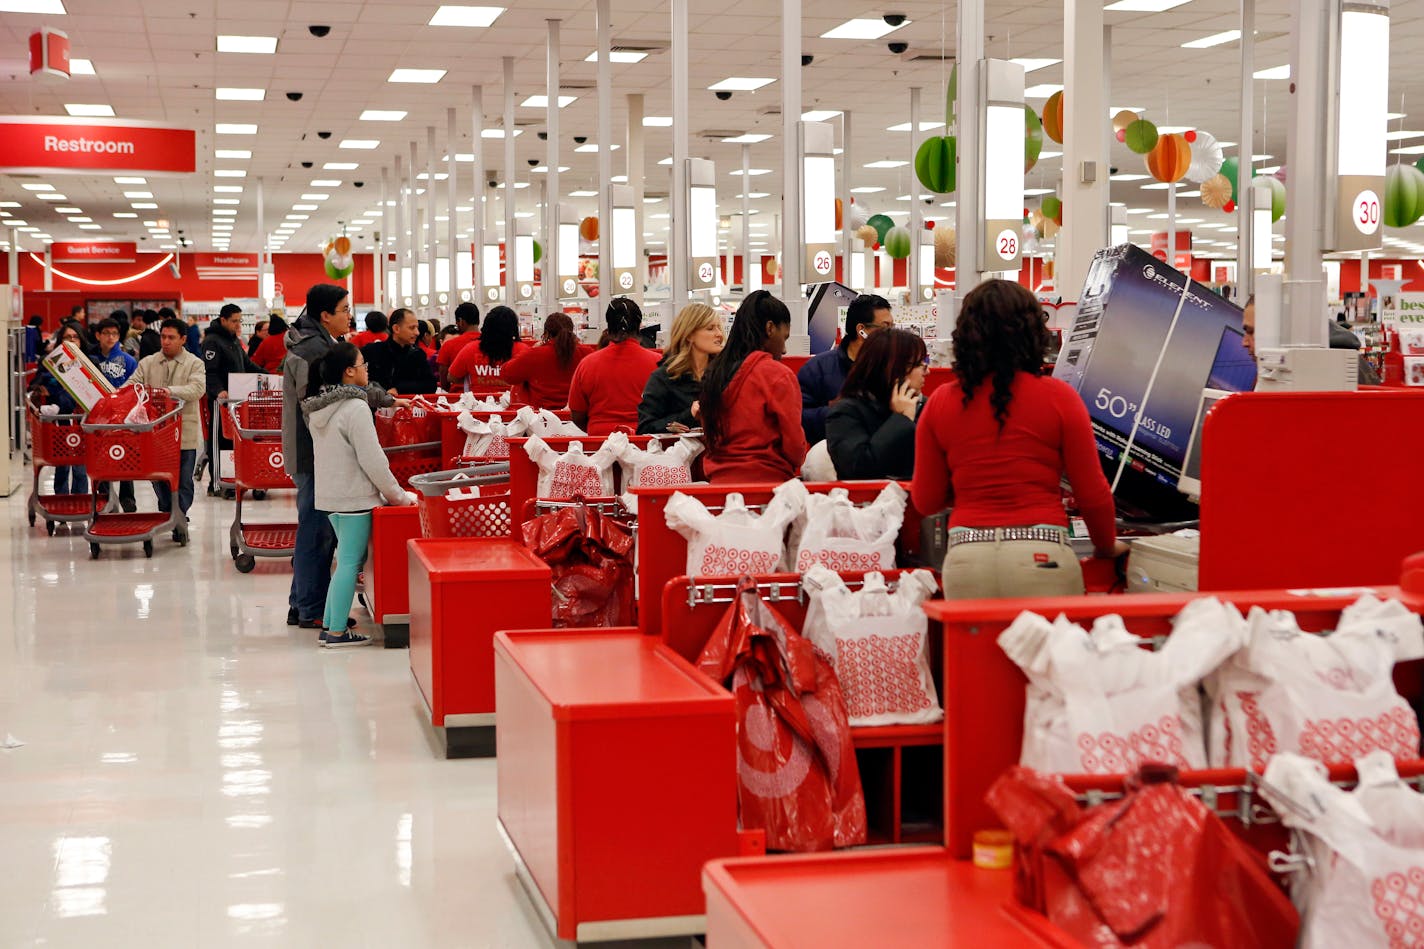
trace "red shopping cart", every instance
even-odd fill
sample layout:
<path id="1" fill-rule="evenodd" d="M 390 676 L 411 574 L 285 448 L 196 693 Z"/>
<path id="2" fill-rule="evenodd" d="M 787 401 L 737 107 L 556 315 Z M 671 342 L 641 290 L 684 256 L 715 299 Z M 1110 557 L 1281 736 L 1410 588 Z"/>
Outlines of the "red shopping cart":
<path id="1" fill-rule="evenodd" d="M 109 418 L 107 414 L 96 414 L 104 403 L 92 410 L 80 426 L 86 435 L 85 454 L 86 465 L 92 482 L 133 480 L 166 481 L 175 499 L 171 512 L 110 513 L 99 510 L 100 495 L 96 492 L 91 494 L 90 507 L 91 518 L 83 537 L 89 542 L 91 559 L 97 559 L 103 544 L 142 543 L 145 556 L 152 557 L 153 538 L 164 530 L 176 530 L 184 524 L 183 514 L 176 501 L 180 475 L 182 402 L 162 390 L 147 390 L 147 416 L 151 421 L 95 422 L 94 418 Z M 184 547 L 187 542 L 186 535 L 176 534 L 175 539 Z M 138 387 L 129 387 L 108 398 L 117 398 Z"/>
<path id="2" fill-rule="evenodd" d="M 417 495 L 422 536 L 427 537 L 496 537 L 506 539 L 510 536 L 511 524 L 508 463 L 483 465 L 419 474 L 410 478 L 410 487 Z"/>
<path id="3" fill-rule="evenodd" d="M 272 489 L 294 489 L 295 485 L 285 471 L 281 430 L 282 392 L 269 390 L 255 393 L 245 400 L 227 405 L 225 423 L 232 431 L 235 503 L 235 514 L 230 530 L 230 549 L 237 571 L 244 573 L 253 571 L 257 557 L 290 557 L 294 552 L 297 525 L 293 523 L 243 523 L 244 496 L 249 492 L 258 495 Z"/>
<path id="4" fill-rule="evenodd" d="M 32 527 L 40 516 L 44 518 L 48 535 L 54 535 L 58 523 L 88 522 L 92 518 L 90 494 L 41 494 L 41 473 L 44 468 L 83 466 L 85 462 L 85 438 L 81 423 L 84 417 L 83 413 L 44 414 L 32 395 L 26 402 L 32 435 L 32 490 L 28 503 L 28 522 Z"/>

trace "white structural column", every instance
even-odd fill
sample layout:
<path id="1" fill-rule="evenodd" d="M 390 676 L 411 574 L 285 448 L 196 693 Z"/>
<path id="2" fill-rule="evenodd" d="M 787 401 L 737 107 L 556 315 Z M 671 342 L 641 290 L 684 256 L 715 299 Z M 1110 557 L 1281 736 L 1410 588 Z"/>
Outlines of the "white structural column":
<path id="1" fill-rule="evenodd" d="M 425 234 L 429 303 L 434 306 L 438 301 L 436 273 L 439 257 L 439 249 L 436 216 L 436 171 L 435 156 L 436 130 L 434 126 L 427 126 L 427 148 L 425 202 Z M 422 316 L 426 316 L 429 312 L 422 312 Z"/>
<path id="2" fill-rule="evenodd" d="M 802 187 L 800 133 L 801 111 L 801 47 L 801 0 L 782 0 L 782 75 L 783 173 L 781 264 L 781 298 L 791 310 L 792 324 L 790 353 L 809 353 L 808 313 L 802 294 L 803 247 L 802 222 Z M 743 180 L 743 187 L 749 187 L 749 180 Z M 816 196 L 825 201 L 828 196 Z"/>
<path id="3" fill-rule="evenodd" d="M 1109 201 L 1109 173 L 1106 130 L 1109 105 L 1104 95 L 1103 67 L 1105 55 L 1103 5 L 1101 0 L 1064 0 L 1065 102 L 1061 198 L 1063 202 L 1063 225 L 1057 240 L 1055 287 L 1065 300 L 1076 301 L 1083 288 L 1094 254 L 1108 242 L 1106 209 Z"/>
<path id="4" fill-rule="evenodd" d="M 557 264 L 559 257 L 559 224 L 560 176 L 559 171 L 560 149 L 559 92 L 560 88 L 561 20 L 547 19 L 546 77 L 546 94 L 548 102 L 546 122 L 545 191 L 542 212 L 542 241 L 543 245 L 541 295 L 546 313 L 557 310 L 559 294 Z"/>
<path id="5" fill-rule="evenodd" d="M 503 194 L 505 265 L 505 303 L 512 307 L 519 301 L 517 286 L 515 261 L 516 249 L 516 203 L 515 148 L 514 143 L 515 119 L 514 57 L 503 57 L 504 100 L 504 145 Z"/>
<path id="6" fill-rule="evenodd" d="M 456 109 L 450 106 L 447 110 L 446 150 L 447 182 L 447 213 L 446 242 L 448 285 L 448 303 L 445 310 L 445 322 L 453 322 L 453 309 L 459 302 L 459 260 L 457 239 L 458 219 L 457 165 L 456 161 L 457 139 Z"/>
<path id="7" fill-rule="evenodd" d="M 471 144 L 473 156 L 471 189 L 473 213 L 471 237 L 472 268 L 474 277 L 472 299 L 481 300 L 480 292 L 487 276 L 483 273 L 483 249 L 485 242 L 485 228 L 487 197 L 486 179 L 484 175 L 483 148 L 483 90 L 479 84 L 472 87 L 471 132 Z"/>
<path id="8" fill-rule="evenodd" d="M 1252 179 L 1254 128 L 1254 50 L 1255 0 L 1240 0 L 1241 35 L 1239 155 L 1237 199 L 1237 284 L 1239 300 L 1242 304 L 1254 293 L 1255 283 L 1253 191 L 1249 184 Z"/>
<path id="9" fill-rule="evenodd" d="M 259 176 L 256 181 L 256 204 L 257 226 L 260 242 L 259 249 L 258 286 L 255 296 L 260 299 L 264 298 L 263 287 L 263 276 L 266 272 L 270 242 L 265 226 L 263 181 Z M 1368 274 L 1367 269 L 1363 273 Z"/>
<path id="10" fill-rule="evenodd" d="M 671 0 L 672 86 L 672 129 L 673 157 L 670 200 L 670 218 L 668 238 L 670 286 L 674 313 L 682 307 L 688 297 L 690 253 L 687 237 L 689 233 L 688 154 L 689 69 L 688 0 Z"/>
<path id="11" fill-rule="evenodd" d="M 647 256 L 641 250 L 646 245 L 643 237 L 645 219 L 644 202 L 646 186 L 645 177 L 645 133 L 643 128 L 644 98 L 643 94 L 628 94 L 627 99 L 627 128 L 624 146 L 625 156 L 625 174 L 634 194 L 634 216 L 637 246 L 640 250 L 637 260 L 636 287 L 645 287 L 647 280 Z"/>
<path id="12" fill-rule="evenodd" d="M 741 150 L 742 154 L 741 231 L 741 246 L 743 257 L 743 274 L 741 283 L 744 298 L 751 284 L 752 262 L 750 218 L 750 177 L 748 173 L 751 166 L 750 145 L 744 143 Z M 759 258 L 756 265 L 760 266 Z"/>
<path id="13" fill-rule="evenodd" d="M 410 285 L 406 295 L 412 306 L 418 305 L 421 288 L 420 270 L 422 265 L 423 233 L 419 219 L 419 207 L 417 157 L 417 143 L 413 140 L 409 145 L 409 161 L 407 171 L 407 211 L 408 217 L 406 238 L 410 253 Z"/>
<path id="14" fill-rule="evenodd" d="M 910 92 L 910 147 L 908 173 L 910 204 L 910 215 L 908 225 L 911 235 L 911 251 L 908 259 L 907 276 L 908 298 L 912 304 L 920 302 L 920 287 L 921 283 L 919 250 L 924 231 L 923 222 L 923 207 L 920 197 L 920 183 L 914 169 L 914 161 L 920 144 L 921 104 L 921 87 L 911 87 Z M 848 282 L 849 276 L 849 265 L 847 261 L 845 276 Z"/>
<path id="15" fill-rule="evenodd" d="M 842 166 L 842 284 L 851 285 L 853 243 L 855 230 L 850 224 L 853 196 L 851 192 L 853 176 L 853 159 L 851 135 L 852 131 L 852 122 L 850 110 L 844 110 L 841 116 Z"/>
<path id="16" fill-rule="evenodd" d="M 958 302 L 983 279 L 980 261 L 984 239 L 981 174 L 977 157 L 983 132 L 983 119 L 980 106 L 980 79 L 979 63 L 984 55 L 984 17 L 983 0 L 960 0 L 957 13 L 958 50 L 956 120 L 959 162 L 956 191 L 956 238 L 958 250 L 956 273 L 955 307 L 939 306 L 937 321 L 938 336 L 947 338 L 951 333 L 959 307 Z"/>
<path id="17" fill-rule="evenodd" d="M 388 308 L 386 297 L 390 284 L 388 276 L 389 268 L 390 213 L 388 204 L 389 198 L 389 169 L 383 166 L 381 170 L 380 202 L 381 214 L 380 232 L 376 244 L 377 256 L 376 279 L 378 283 L 375 301 L 376 309 L 385 312 Z"/>
<path id="18" fill-rule="evenodd" d="M 599 292 L 596 307 L 605 308 L 613 295 L 612 258 L 612 169 L 610 144 L 612 135 L 611 49 L 611 0 L 596 0 L 596 30 L 598 57 L 596 78 L 597 98 L 597 134 L 598 138 L 597 171 L 599 198 L 598 280 Z M 594 327 L 602 326 L 604 321 L 595 315 L 591 320 Z"/>
<path id="19" fill-rule="evenodd" d="M 405 254 L 406 244 L 403 238 L 405 227 L 404 203 L 403 158 L 398 152 L 394 157 L 393 196 L 394 205 L 390 210 L 390 222 L 388 238 L 392 244 L 395 257 L 394 269 L 394 295 L 390 303 L 392 309 L 401 305 L 405 295 L 409 292 L 403 271 L 406 261 Z"/>
<path id="20" fill-rule="evenodd" d="M 1292 74 L 1295 90 L 1286 155 L 1293 195 L 1316 196 L 1315 200 L 1295 200 L 1287 214 L 1285 268 L 1285 304 L 1282 309 L 1281 342 L 1285 345 L 1325 346 L 1327 342 L 1323 257 L 1325 217 L 1336 190 L 1327 180 L 1324 162 L 1326 149 L 1336 148 L 1327 119 L 1332 91 L 1330 87 L 1329 20 L 1338 16 L 1338 6 L 1330 0 L 1294 0 Z M 1238 196 L 1250 189 L 1250 178 L 1238 178 Z M 1250 155 L 1250 143 L 1243 143 L 1243 155 Z"/>

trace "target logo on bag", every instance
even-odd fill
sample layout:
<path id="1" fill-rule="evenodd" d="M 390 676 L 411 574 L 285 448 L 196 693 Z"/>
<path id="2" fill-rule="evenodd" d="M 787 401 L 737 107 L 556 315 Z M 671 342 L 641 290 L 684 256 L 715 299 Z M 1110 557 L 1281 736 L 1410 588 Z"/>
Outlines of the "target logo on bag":
<path id="1" fill-rule="evenodd" d="M 66 434 L 64 441 L 65 445 L 72 449 L 76 449 L 80 447 L 82 442 L 82 437 L 78 432 Z"/>
<path id="2" fill-rule="evenodd" d="M 1424 893 L 1424 868 L 1412 866 L 1401 872 L 1393 872 L 1372 880 L 1370 890 L 1374 903 L 1374 912 L 1389 938 L 1389 947 L 1418 947 L 1424 944 L 1424 905 L 1419 894 Z"/>
<path id="3" fill-rule="evenodd" d="M 110 445 L 107 453 L 110 459 L 115 462 L 123 460 L 128 453 L 124 445 Z"/>
<path id="4" fill-rule="evenodd" d="M 679 486 L 691 483 L 691 470 L 684 466 L 652 465 L 646 465 L 638 471 L 636 484 L 643 487 L 664 486 Z"/>
<path id="5" fill-rule="evenodd" d="M 1184 770 L 1192 767 L 1184 755 L 1181 721 L 1176 714 L 1162 716 L 1156 723 L 1149 723 L 1125 735 L 1105 732 L 1097 735 L 1082 732 L 1076 738 L 1083 774 L 1114 774 L 1133 770 L 1145 762 L 1167 763 Z"/>
<path id="6" fill-rule="evenodd" d="M 551 499 L 560 500 L 568 499 L 581 495 L 585 497 L 596 497 L 603 493 L 603 486 L 599 471 L 591 466 L 559 462 L 555 468 L 551 484 Z"/>
<path id="7" fill-rule="evenodd" d="M 272 451 L 268 457 L 268 464 L 274 470 L 282 470 L 284 463 L 284 457 L 282 451 Z"/>
<path id="8" fill-rule="evenodd" d="M 704 551 L 699 574 L 709 576 L 738 576 L 745 573 L 756 574 L 773 572 L 780 558 L 779 550 L 775 552 L 732 547 L 721 545 L 709 545 Z"/>

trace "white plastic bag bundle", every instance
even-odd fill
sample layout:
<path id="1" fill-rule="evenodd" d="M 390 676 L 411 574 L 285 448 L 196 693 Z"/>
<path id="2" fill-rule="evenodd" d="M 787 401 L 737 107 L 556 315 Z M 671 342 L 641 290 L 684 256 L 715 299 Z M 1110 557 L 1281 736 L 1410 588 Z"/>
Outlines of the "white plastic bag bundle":
<path id="1" fill-rule="evenodd" d="M 528 434 L 542 438 L 559 437 L 582 437 L 588 434 L 572 422 L 560 419 L 555 413 L 547 409 L 535 409 L 528 405 L 520 407 L 515 418 L 523 423 Z"/>
<path id="2" fill-rule="evenodd" d="M 892 569 L 895 565 L 895 542 L 902 526 L 908 495 L 898 483 L 890 482 L 871 504 L 861 507 L 852 502 L 846 489 L 834 488 L 828 493 L 812 493 L 806 498 L 804 514 L 799 522 L 802 528 L 795 544 L 795 555 L 787 565 L 794 572 L 804 572 L 817 562 L 835 571 L 859 571 Z"/>
<path id="3" fill-rule="evenodd" d="M 125 424 L 133 425 L 146 424 L 153 421 L 154 415 L 149 404 L 151 396 L 148 387 L 141 383 L 135 383 L 132 387 L 135 392 L 136 402 L 126 415 Z"/>
<path id="4" fill-rule="evenodd" d="M 566 500 L 580 498 L 611 497 L 615 492 L 614 469 L 618 455 L 628 440 L 623 433 L 613 433 L 592 455 L 585 455 L 581 441 L 571 442 L 567 451 L 557 452 L 538 436 L 530 437 L 524 446 L 529 457 L 539 468 L 537 490 L 539 499 L 554 500 Z"/>
<path id="5" fill-rule="evenodd" d="M 664 508 L 667 525 L 687 539 L 688 546 L 686 571 L 689 576 L 733 576 L 776 573 L 783 555 L 786 528 L 802 509 L 806 492 L 800 482 L 792 480 L 779 485 L 773 493 L 773 497 L 760 514 L 750 511 L 740 493 L 727 494 L 723 511 L 713 516 L 701 500 L 680 492 L 674 493 Z"/>
<path id="6" fill-rule="evenodd" d="M 511 399 L 510 393 L 506 391 L 494 396 L 480 399 L 470 392 L 462 392 L 455 403 L 451 404 L 446 395 L 441 395 L 436 405 L 442 408 L 471 413 L 499 412 L 509 407 Z"/>
<path id="7" fill-rule="evenodd" d="M 817 563 L 809 568 L 801 582 L 811 599 L 802 634 L 830 658 L 843 691 L 851 726 L 875 726 L 932 723 L 944 718 L 930 670 L 928 650 L 928 618 L 920 607 L 939 587 L 928 569 L 902 572 L 894 593 L 889 591 L 883 573 L 866 573 L 861 590 L 852 592 L 837 573 Z"/>
<path id="8" fill-rule="evenodd" d="M 693 482 L 691 464 L 703 449 L 700 439 L 684 435 L 666 449 L 660 439 L 652 439 L 645 450 L 630 442 L 620 455 L 623 471 L 623 488 L 685 485 Z"/>
<path id="9" fill-rule="evenodd" d="M 1292 613 L 1254 608 L 1248 616 L 1248 642 L 1207 682 L 1213 715 L 1209 760 L 1212 767 L 1243 767 L 1260 772 L 1274 752 L 1292 752 L 1331 765 L 1344 764 L 1378 749 L 1404 760 L 1419 757 L 1420 733 L 1416 714 L 1394 686 L 1392 674 L 1396 662 L 1424 658 L 1424 630 L 1418 616 L 1396 601 L 1381 601 L 1369 593 L 1343 611 L 1335 633 L 1326 636 L 1301 631 Z"/>
<path id="10" fill-rule="evenodd" d="M 1173 621 L 1173 632 L 1158 652 L 1147 651 L 1116 615 L 1099 616 L 1090 632 L 1060 616 L 1054 623 L 1030 611 L 1023 613 L 999 636 L 999 645 L 1028 677 L 1021 765 L 1052 773 L 1114 774 L 1130 772 L 1148 761 L 1195 769 L 1205 768 L 1207 759 L 1199 687 L 1201 680 L 1242 646 L 1245 623 L 1236 609 L 1213 598 L 1194 599 Z"/>
<path id="11" fill-rule="evenodd" d="M 465 458 L 507 459 L 509 455 L 508 439 L 526 435 L 525 424 L 517 419 L 507 423 L 501 420 L 498 415 L 492 415 L 485 421 L 475 419 L 469 412 L 461 411 L 457 417 L 457 427 L 467 435 L 461 454 Z"/>

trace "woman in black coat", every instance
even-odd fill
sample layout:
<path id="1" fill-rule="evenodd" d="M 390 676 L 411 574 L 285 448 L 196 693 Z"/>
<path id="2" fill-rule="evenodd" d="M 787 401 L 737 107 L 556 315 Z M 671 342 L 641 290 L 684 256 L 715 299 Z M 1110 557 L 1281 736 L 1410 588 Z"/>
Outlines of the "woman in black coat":
<path id="1" fill-rule="evenodd" d="M 915 422 L 919 411 L 928 362 L 925 344 L 919 336 L 906 330 L 888 329 L 868 336 L 845 381 L 839 398 L 831 404 L 826 420 L 827 446 L 838 480 L 910 479 L 914 471 Z"/>
<path id="2" fill-rule="evenodd" d="M 682 309 L 673 321 L 668 348 L 661 363 L 648 379 L 639 408 L 638 434 L 683 433 L 700 426 L 695 409 L 700 391 L 701 380 L 710 359 L 722 350 L 725 340 L 720 318 L 714 308 L 702 303 L 692 303 Z"/>

